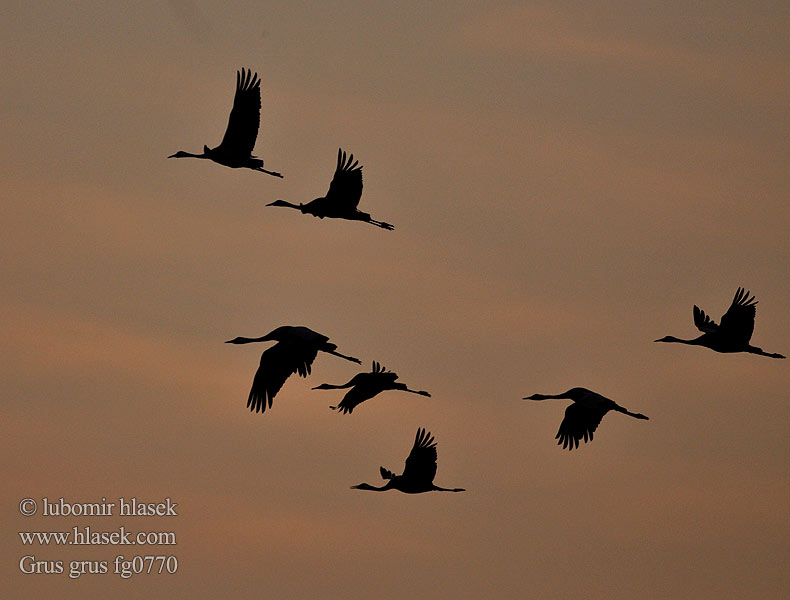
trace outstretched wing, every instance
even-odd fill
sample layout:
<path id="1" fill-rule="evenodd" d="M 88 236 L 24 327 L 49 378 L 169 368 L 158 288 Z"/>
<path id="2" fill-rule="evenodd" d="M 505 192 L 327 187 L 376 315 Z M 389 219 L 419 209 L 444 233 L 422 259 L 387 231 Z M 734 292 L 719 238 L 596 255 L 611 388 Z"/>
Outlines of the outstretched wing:
<path id="1" fill-rule="evenodd" d="M 253 412 L 264 412 L 267 407 L 271 408 L 274 396 L 278 393 L 289 376 L 296 372 L 304 378 L 310 373 L 312 364 L 316 357 L 318 350 L 313 346 L 308 346 L 279 342 L 274 346 L 264 351 L 261 356 L 260 365 L 255 375 L 248 398 L 247 407 Z"/>
<path id="2" fill-rule="evenodd" d="M 719 327 L 714 321 L 699 308 L 695 304 L 693 308 L 694 322 L 695 326 L 704 333 L 711 333 L 717 331 Z"/>
<path id="3" fill-rule="evenodd" d="M 260 122 L 260 111 L 261 107 L 260 92 L 260 81 L 257 75 L 243 68 L 237 74 L 237 83 L 233 107 L 229 119 L 228 125 L 221 144 L 214 150 L 243 158 L 251 156 L 257 138 Z"/>
<path id="4" fill-rule="evenodd" d="M 406 460 L 402 478 L 407 479 L 411 482 L 428 485 L 432 483 L 436 473 L 437 467 L 437 458 L 436 443 L 430 433 L 423 428 L 419 428 L 417 433 L 413 447 L 409 455 Z"/>
<path id="5" fill-rule="evenodd" d="M 361 198 L 363 184 L 362 179 L 362 167 L 358 165 L 358 161 L 354 161 L 353 154 L 347 156 L 345 152 L 339 149 L 337 165 L 335 173 L 325 199 L 332 204 L 335 209 L 355 210 Z"/>
<path id="6" fill-rule="evenodd" d="M 720 330 L 721 334 L 726 336 L 737 343 L 747 344 L 750 340 L 753 333 L 757 302 L 754 296 L 749 297 L 751 293 L 743 288 L 739 287 L 727 312 L 722 316 Z"/>
<path id="7" fill-rule="evenodd" d="M 558 445 L 562 444 L 563 449 L 573 450 L 574 448 L 578 448 L 579 443 L 583 438 L 585 443 L 593 439 L 593 434 L 603 417 L 607 411 L 598 408 L 586 406 L 577 403 L 573 403 L 567 407 L 564 418 L 555 437 L 558 441 Z"/>
<path id="8" fill-rule="evenodd" d="M 386 389 L 394 389 L 391 387 L 397 378 L 397 374 L 387 370 L 379 363 L 374 360 L 372 371 L 355 375 L 349 383 L 354 386 L 345 395 L 337 407 L 332 407 L 344 414 L 351 413 L 355 407 L 365 401 L 371 399 Z"/>
<path id="9" fill-rule="evenodd" d="M 354 408 L 363 402 L 372 398 L 379 393 L 379 389 L 373 389 L 369 386 L 364 385 L 364 379 L 358 380 L 357 384 L 346 393 L 341 401 L 334 409 L 338 410 L 342 414 L 352 413 Z M 358 374 L 355 378 L 359 378 Z M 368 375 L 363 373 L 362 375 Z"/>

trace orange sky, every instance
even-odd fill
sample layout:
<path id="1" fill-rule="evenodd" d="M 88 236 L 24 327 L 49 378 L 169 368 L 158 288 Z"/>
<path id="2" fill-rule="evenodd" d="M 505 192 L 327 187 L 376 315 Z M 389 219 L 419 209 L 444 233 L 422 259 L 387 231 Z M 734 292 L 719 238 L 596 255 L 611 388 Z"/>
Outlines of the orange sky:
<path id="1" fill-rule="evenodd" d="M 651 342 L 666 334 L 693 338 L 692 307 L 695 303 L 718 320 L 741 285 L 760 299 L 753 343 L 770 352 L 790 353 L 789 272 L 790 13 L 782 3 L 684 5 L 570 2 L 372 6 L 368 3 L 150 3 L 126 6 L 4 2 L 0 27 L 2 281 L 3 489 L 3 597 L 382 598 L 781 598 L 789 587 L 788 362 Z M 263 346 L 228 346 L 224 339 L 259 336 L 282 324 L 305 325 L 330 336 L 342 352 L 392 367 L 411 388 L 430 390 L 432 398 L 389 392 L 342 416 L 328 409 L 343 393 L 311 391 L 318 383 L 346 381 L 360 369 L 328 355 L 318 356 L 309 379 L 290 378 L 265 415 L 250 414 L 244 404 Z M 24 547 L 16 532 L 70 530 L 75 524 L 110 530 L 124 524 L 128 529 L 176 531 L 177 547 L 153 547 L 153 553 L 178 556 L 178 574 L 133 576 L 22 575 L 17 564 L 25 553 L 47 560 L 107 560 L 136 553 L 120 547 Z M 236 68 L 254 68 L 262 78 L 262 126 L 255 152 L 286 179 L 165 156 L 220 143 L 232 100 Z M 321 220 L 264 205 L 277 198 L 302 203 L 326 193 L 340 145 L 364 164 L 363 210 L 397 227 L 391 233 L 359 223 Z M 556 393 L 583 385 L 651 418 L 648 422 L 607 415 L 592 442 L 569 454 L 553 443 L 566 404 L 521 402 L 529 393 Z M 427 427 L 438 440 L 438 485 L 467 488 L 465 494 L 375 494 L 348 489 L 361 481 L 379 484 L 378 465 L 400 472 L 418 427 Z M 179 502 L 178 518 L 140 520 L 21 517 L 19 500 L 62 497 L 78 503 L 125 497 Z"/>

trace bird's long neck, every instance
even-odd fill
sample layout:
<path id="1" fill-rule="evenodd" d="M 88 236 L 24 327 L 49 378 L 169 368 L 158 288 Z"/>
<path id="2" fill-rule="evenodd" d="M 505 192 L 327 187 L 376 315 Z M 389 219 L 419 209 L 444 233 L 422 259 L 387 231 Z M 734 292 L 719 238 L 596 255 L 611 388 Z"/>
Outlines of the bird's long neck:
<path id="1" fill-rule="evenodd" d="M 313 388 L 314 389 L 326 390 L 331 389 L 345 389 L 351 387 L 352 383 L 350 381 L 345 384 L 341 385 L 337 385 L 326 383 L 320 385 Z"/>
<path id="2" fill-rule="evenodd" d="M 270 341 L 270 338 L 267 336 L 263 336 L 258 338 L 254 338 L 238 337 L 232 340 L 229 340 L 225 343 L 239 344 L 256 343 L 254 342 Z"/>
<path id="3" fill-rule="evenodd" d="M 195 154 L 184 151 L 179 151 L 179 152 L 169 157 L 170 158 L 193 158 L 204 159 L 208 159 L 211 157 L 207 153 L 199 154 Z"/>
<path id="4" fill-rule="evenodd" d="M 703 341 L 704 335 L 697 338 L 691 339 L 683 339 L 677 338 L 673 336 L 667 336 L 663 338 L 655 341 L 657 342 L 676 343 L 680 343 L 690 345 L 702 345 Z"/>
<path id="5" fill-rule="evenodd" d="M 747 348 L 747 352 L 773 358 L 783 359 L 786 358 L 784 355 L 777 353 L 769 353 L 764 351 L 760 348 L 749 345 Z"/>
<path id="6" fill-rule="evenodd" d="M 385 491 L 393 488 L 393 481 L 389 480 L 385 485 L 380 487 L 376 487 L 366 483 L 363 483 L 352 487 L 352 489 L 355 489 L 371 491 Z"/>
<path id="7" fill-rule="evenodd" d="M 299 204 L 299 205 L 288 202 L 284 200 L 279 199 L 266 205 L 268 206 L 275 206 L 286 207 L 296 209 L 304 213 L 303 206 L 305 205 Z"/>
<path id="8" fill-rule="evenodd" d="M 531 396 L 522 399 L 528 400 L 539 401 L 555 399 L 567 399 L 567 396 L 563 394 L 555 395 L 535 394 Z"/>

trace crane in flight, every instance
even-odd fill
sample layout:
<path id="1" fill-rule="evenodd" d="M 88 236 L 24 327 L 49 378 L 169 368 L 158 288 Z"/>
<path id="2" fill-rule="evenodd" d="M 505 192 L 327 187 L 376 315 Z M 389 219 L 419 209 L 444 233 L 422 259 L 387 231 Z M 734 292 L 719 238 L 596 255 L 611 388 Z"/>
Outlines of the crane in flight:
<path id="1" fill-rule="evenodd" d="M 322 390 L 333 389 L 344 389 L 351 388 L 345 395 L 338 406 L 330 406 L 334 410 L 338 410 L 343 414 L 352 413 L 354 408 L 361 403 L 372 398 L 383 391 L 390 390 L 399 390 L 430 397 L 430 392 L 410 390 L 405 384 L 397 381 L 398 377 L 396 373 L 389 371 L 379 363 L 374 361 L 371 372 L 359 373 L 346 383 L 342 385 L 322 384 L 313 388 Z"/>
<path id="2" fill-rule="evenodd" d="M 540 401 L 550 399 L 569 399 L 574 402 L 566 408 L 564 418 L 555 437 L 564 449 L 572 450 L 578 446 L 583 437 L 585 443 L 593 439 L 593 435 L 605 414 L 611 410 L 617 411 L 638 419 L 648 419 L 648 417 L 640 413 L 633 413 L 609 399 L 585 388 L 577 387 L 557 395 L 550 395 L 536 394 L 522 399 Z"/>
<path id="3" fill-rule="evenodd" d="M 361 198 L 363 185 L 362 180 L 362 167 L 354 159 L 353 154 L 347 156 L 345 152 L 339 149 L 336 170 L 326 196 L 317 198 L 305 204 L 295 204 L 279 199 L 266 205 L 273 206 L 289 207 L 320 218 L 336 218 L 366 222 L 387 230 L 393 230 L 394 226 L 388 223 L 372 219 L 370 214 L 361 211 L 357 208 Z"/>
<path id="4" fill-rule="evenodd" d="M 753 346 L 749 343 L 753 334 L 756 312 L 757 301 L 754 296 L 749 297 L 750 292 L 739 286 L 728 310 L 721 318 L 721 323 L 717 324 L 697 306 L 693 306 L 693 317 L 695 326 L 703 333 L 699 337 L 692 339 L 681 339 L 668 335 L 654 342 L 671 342 L 702 346 L 709 348 L 717 352 L 726 353 L 746 352 L 779 359 L 787 358 L 783 354 L 765 352 L 761 348 Z"/>
<path id="5" fill-rule="evenodd" d="M 303 326 L 280 326 L 263 337 L 255 338 L 237 337 L 225 343 L 244 344 L 257 342 L 276 341 L 275 345 L 267 349 L 262 353 L 259 367 L 254 377 L 246 406 L 253 412 L 265 412 L 267 405 L 271 408 L 273 400 L 289 376 L 296 372 L 302 377 L 306 377 L 311 371 L 311 366 L 319 351 L 325 352 L 355 363 L 362 364 L 359 359 L 336 352 L 337 345 L 329 342 L 328 337 Z"/>
<path id="6" fill-rule="evenodd" d="M 383 467 L 380 467 L 380 472 L 383 479 L 388 481 L 383 487 L 375 487 L 366 483 L 352 486 L 352 489 L 375 491 L 383 491 L 394 489 L 406 493 L 413 494 L 434 491 L 463 492 L 464 488 L 455 488 L 449 489 L 436 486 L 433 482 L 437 468 L 437 458 L 436 443 L 432 435 L 423 428 L 419 428 L 417 433 L 414 444 L 409 455 L 406 460 L 402 475 L 396 475 Z"/>
<path id="7" fill-rule="evenodd" d="M 204 145 L 203 154 L 194 154 L 180 150 L 167 158 L 192 158 L 207 159 L 230 168 L 247 168 L 282 178 L 282 174 L 263 169 L 263 160 L 252 155 L 259 129 L 261 104 L 260 93 L 260 81 L 257 74 L 243 68 L 237 72 L 236 92 L 226 131 L 220 145 L 214 148 Z"/>

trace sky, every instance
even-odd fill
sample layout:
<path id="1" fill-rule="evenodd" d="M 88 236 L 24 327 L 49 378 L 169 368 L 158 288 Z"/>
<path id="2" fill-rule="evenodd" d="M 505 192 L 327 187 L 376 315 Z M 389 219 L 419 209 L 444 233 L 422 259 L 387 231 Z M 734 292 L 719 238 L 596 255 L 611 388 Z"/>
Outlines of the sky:
<path id="1" fill-rule="evenodd" d="M 694 337 L 693 304 L 718 320 L 742 285 L 760 300 L 752 344 L 790 355 L 790 246 L 786 238 L 790 222 L 790 7 L 784 2 L 513 2 L 242 2 L 37 3 L 5 0 L 0 6 L 0 167 L 2 375 L 2 585 L 6 597 L 379 598 L 782 598 L 790 585 L 788 361 L 652 342 L 661 336 Z M 362 358 L 362 368 L 328 355 L 318 356 L 309 379 L 290 377 L 265 415 L 249 413 L 245 401 L 264 345 L 226 346 L 236 336 L 257 337 L 283 324 L 306 326 L 329 336 L 341 352 Z M 177 149 L 198 152 L 221 141 L 239 67 L 253 68 L 261 77 L 262 113 L 256 152 L 282 179 L 196 160 L 166 160 Z M 394 232 L 264 206 L 277 198 L 304 203 L 327 192 L 340 146 L 365 165 L 361 209 L 396 226 Z M 521 401 L 533 393 L 557 394 L 577 385 L 590 388 L 651 420 L 608 414 L 591 442 L 570 453 L 554 445 L 566 403 Z M 419 426 L 432 432 L 438 444 L 437 485 L 468 491 L 411 495 L 350 490 L 358 482 L 380 485 L 379 465 L 400 473 Z M 20 514 L 21 500 L 116 501 L 178 502 L 178 517 L 50 517 Z M 319 383 L 343 383 L 376 360 L 395 371 L 411 388 L 431 391 L 431 398 L 388 391 L 344 416 L 331 410 L 343 392 L 310 390 Z M 88 525 L 95 530 L 174 531 L 178 544 L 146 547 L 23 545 L 18 532 L 65 531 Z M 176 555 L 177 573 L 113 574 L 115 556 Z M 109 561 L 109 572 L 69 577 L 71 561 Z M 48 564 L 63 560 L 65 573 L 22 573 L 23 556 Z"/>

